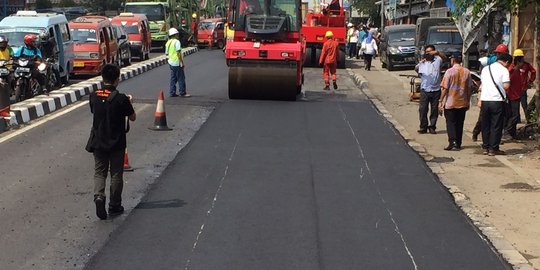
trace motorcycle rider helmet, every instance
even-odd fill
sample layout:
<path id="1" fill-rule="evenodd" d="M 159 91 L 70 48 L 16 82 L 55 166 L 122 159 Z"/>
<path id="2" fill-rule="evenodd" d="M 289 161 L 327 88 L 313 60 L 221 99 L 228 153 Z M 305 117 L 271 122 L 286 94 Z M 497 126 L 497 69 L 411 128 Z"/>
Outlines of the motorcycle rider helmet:
<path id="1" fill-rule="evenodd" d="M 33 34 L 28 34 L 24 36 L 24 44 L 28 46 L 35 46 L 35 42 L 37 41 L 37 35 Z"/>
<path id="2" fill-rule="evenodd" d="M 508 47 L 504 44 L 499 44 L 494 51 L 494 53 L 509 53 L 509 51 Z"/>
<path id="3" fill-rule="evenodd" d="M 0 35 L 0 49 L 4 50 L 5 49 L 7 48 L 8 42 L 8 38 L 3 35 Z"/>
<path id="4" fill-rule="evenodd" d="M 42 32 L 42 34 L 41 32 L 39 36 L 41 41 L 42 42 L 44 42 L 48 41 L 48 33 L 44 32 Z"/>

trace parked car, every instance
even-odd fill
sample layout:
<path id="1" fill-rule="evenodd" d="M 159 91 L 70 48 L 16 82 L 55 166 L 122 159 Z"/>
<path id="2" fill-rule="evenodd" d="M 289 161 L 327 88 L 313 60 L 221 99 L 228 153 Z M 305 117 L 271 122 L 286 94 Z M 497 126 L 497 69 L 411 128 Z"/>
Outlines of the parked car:
<path id="1" fill-rule="evenodd" d="M 415 53 L 415 38 L 416 26 L 412 24 L 406 24 L 404 25 L 396 25 L 385 27 L 380 38 L 380 53 L 382 66 L 387 68 L 389 71 L 398 66 L 415 66 L 416 62 Z"/>
<path id="2" fill-rule="evenodd" d="M 82 16 L 69 23 L 73 40 L 75 43 L 75 59 L 73 73 L 75 75 L 99 75 L 102 67 L 106 64 L 112 63 L 121 66 L 118 50 L 118 42 L 114 36 L 111 23 L 107 17 L 101 16 Z"/>
<path id="3" fill-rule="evenodd" d="M 20 11 L 15 14 L 4 18 L 0 23 L 0 35 L 6 36 L 9 40 L 10 45 L 15 51 L 24 44 L 23 39 L 25 35 L 31 33 L 39 36 L 44 33 L 49 33 L 50 37 L 54 37 L 57 44 L 58 57 L 58 70 L 60 74 L 61 80 L 64 84 L 68 83 L 70 74 L 74 66 L 74 45 L 70 33 L 68 22 L 65 16 L 61 14 L 42 13 L 38 13 L 34 11 Z"/>
<path id="4" fill-rule="evenodd" d="M 127 13 L 121 13 L 120 15 L 112 18 L 110 22 L 114 25 L 119 25 L 123 27 L 128 36 L 129 41 L 131 50 L 131 55 L 139 57 L 139 60 L 144 60 L 149 59 L 149 55 L 151 48 L 151 36 L 149 27 L 149 23 L 147 18 L 145 14 Z"/>
<path id="5" fill-rule="evenodd" d="M 223 18 L 215 18 L 213 19 L 209 19 L 201 20 L 198 25 L 197 38 L 197 44 L 199 48 L 206 47 L 211 48 L 215 46 L 222 50 L 225 45 L 225 38 L 224 25 L 226 20 Z"/>
<path id="6" fill-rule="evenodd" d="M 114 37 L 116 38 L 118 45 L 118 57 L 125 66 L 131 65 L 131 61 L 132 57 L 131 53 L 130 44 L 127 33 L 125 31 L 123 27 L 115 24 L 112 25 L 112 26 Z"/>

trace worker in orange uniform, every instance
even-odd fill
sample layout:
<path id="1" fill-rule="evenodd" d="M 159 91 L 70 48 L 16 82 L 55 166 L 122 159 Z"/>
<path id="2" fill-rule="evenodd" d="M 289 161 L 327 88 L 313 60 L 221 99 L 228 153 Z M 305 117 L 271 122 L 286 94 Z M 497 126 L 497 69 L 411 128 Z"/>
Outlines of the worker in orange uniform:
<path id="1" fill-rule="evenodd" d="M 337 60 L 339 57 L 339 43 L 333 39 L 333 34 L 331 31 L 327 31 L 325 37 L 326 35 L 327 41 L 323 45 L 319 61 L 319 65 L 323 65 L 323 77 L 325 82 L 325 86 L 324 90 L 330 90 L 329 85 L 330 85 L 329 76 L 330 74 L 332 77 L 334 90 L 338 88 L 336 80 L 337 79 L 336 72 L 337 64 Z"/>

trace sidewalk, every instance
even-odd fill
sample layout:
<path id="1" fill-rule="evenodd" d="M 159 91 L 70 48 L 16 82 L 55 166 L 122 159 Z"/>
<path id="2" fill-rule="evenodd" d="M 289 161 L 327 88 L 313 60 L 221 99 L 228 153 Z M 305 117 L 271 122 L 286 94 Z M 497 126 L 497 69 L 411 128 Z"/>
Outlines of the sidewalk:
<path id="1" fill-rule="evenodd" d="M 436 135 L 416 133 L 419 124 L 418 115 L 418 103 L 409 101 L 409 80 L 398 74 L 416 74 L 409 69 L 390 72 L 382 68 L 380 61 L 376 58 L 370 71 L 364 71 L 362 60 L 349 60 L 350 72 L 363 84 L 367 94 L 371 93 L 376 106 L 380 100 L 383 106 L 378 106 L 379 110 L 394 124 L 411 146 L 423 156 L 444 184 L 453 194 L 457 203 L 505 258 L 518 269 L 527 269 L 527 261 L 536 269 L 540 269 L 540 177 L 540 155 L 537 142 L 516 142 L 503 144 L 500 149 L 508 152 L 506 156 L 490 157 L 483 155 L 479 144 L 471 139 L 471 132 L 478 117 L 479 108 L 475 106 L 467 112 L 463 142 L 463 149 L 459 151 L 446 151 L 442 149 L 448 144 L 444 117 L 439 118 Z M 382 111 L 382 107 L 388 111 Z"/>

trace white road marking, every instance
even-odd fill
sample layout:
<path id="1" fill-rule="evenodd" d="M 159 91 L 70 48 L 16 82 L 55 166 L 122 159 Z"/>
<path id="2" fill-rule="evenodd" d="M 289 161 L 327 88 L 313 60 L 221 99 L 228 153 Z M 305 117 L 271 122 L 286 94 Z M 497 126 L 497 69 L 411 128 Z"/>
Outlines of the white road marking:
<path id="1" fill-rule="evenodd" d="M 342 114 L 343 119 L 347 124 L 356 142 L 357 146 L 360 156 L 363 161 L 368 173 L 372 177 L 370 177 L 373 184 L 374 184 L 380 198 L 384 205 L 395 228 L 394 229 L 395 231 L 400 237 L 404 247 L 407 253 L 410 258 L 415 270 L 418 270 L 418 267 L 412 254 L 409 248 L 403 235 L 400 231 L 399 227 L 393 216 L 393 213 L 386 206 L 386 202 L 380 190 L 376 184 L 372 173 L 369 167 L 362 148 L 359 142 L 358 138 L 353 129 L 347 116 L 338 102 L 338 106 Z M 378 221 L 375 226 L 378 227 Z"/>
<path id="2" fill-rule="evenodd" d="M 221 179 L 220 178 L 220 183 L 217 190 L 216 191 L 211 205 L 209 209 L 206 214 L 205 218 L 202 224 L 194 242 L 190 255 L 186 261 L 185 265 L 184 270 L 188 270 L 190 266 L 191 260 L 191 255 L 193 255 L 195 251 L 198 244 L 199 239 L 202 234 L 204 230 L 205 224 L 212 213 L 215 207 L 215 204 L 218 198 L 218 196 L 223 186 L 224 180 L 226 179 L 229 167 L 229 163 L 233 160 L 234 155 L 238 145 L 239 140 L 242 134 L 243 133 L 239 133 L 236 140 L 235 144 L 228 160 L 229 162 L 225 168 L 224 173 Z"/>

